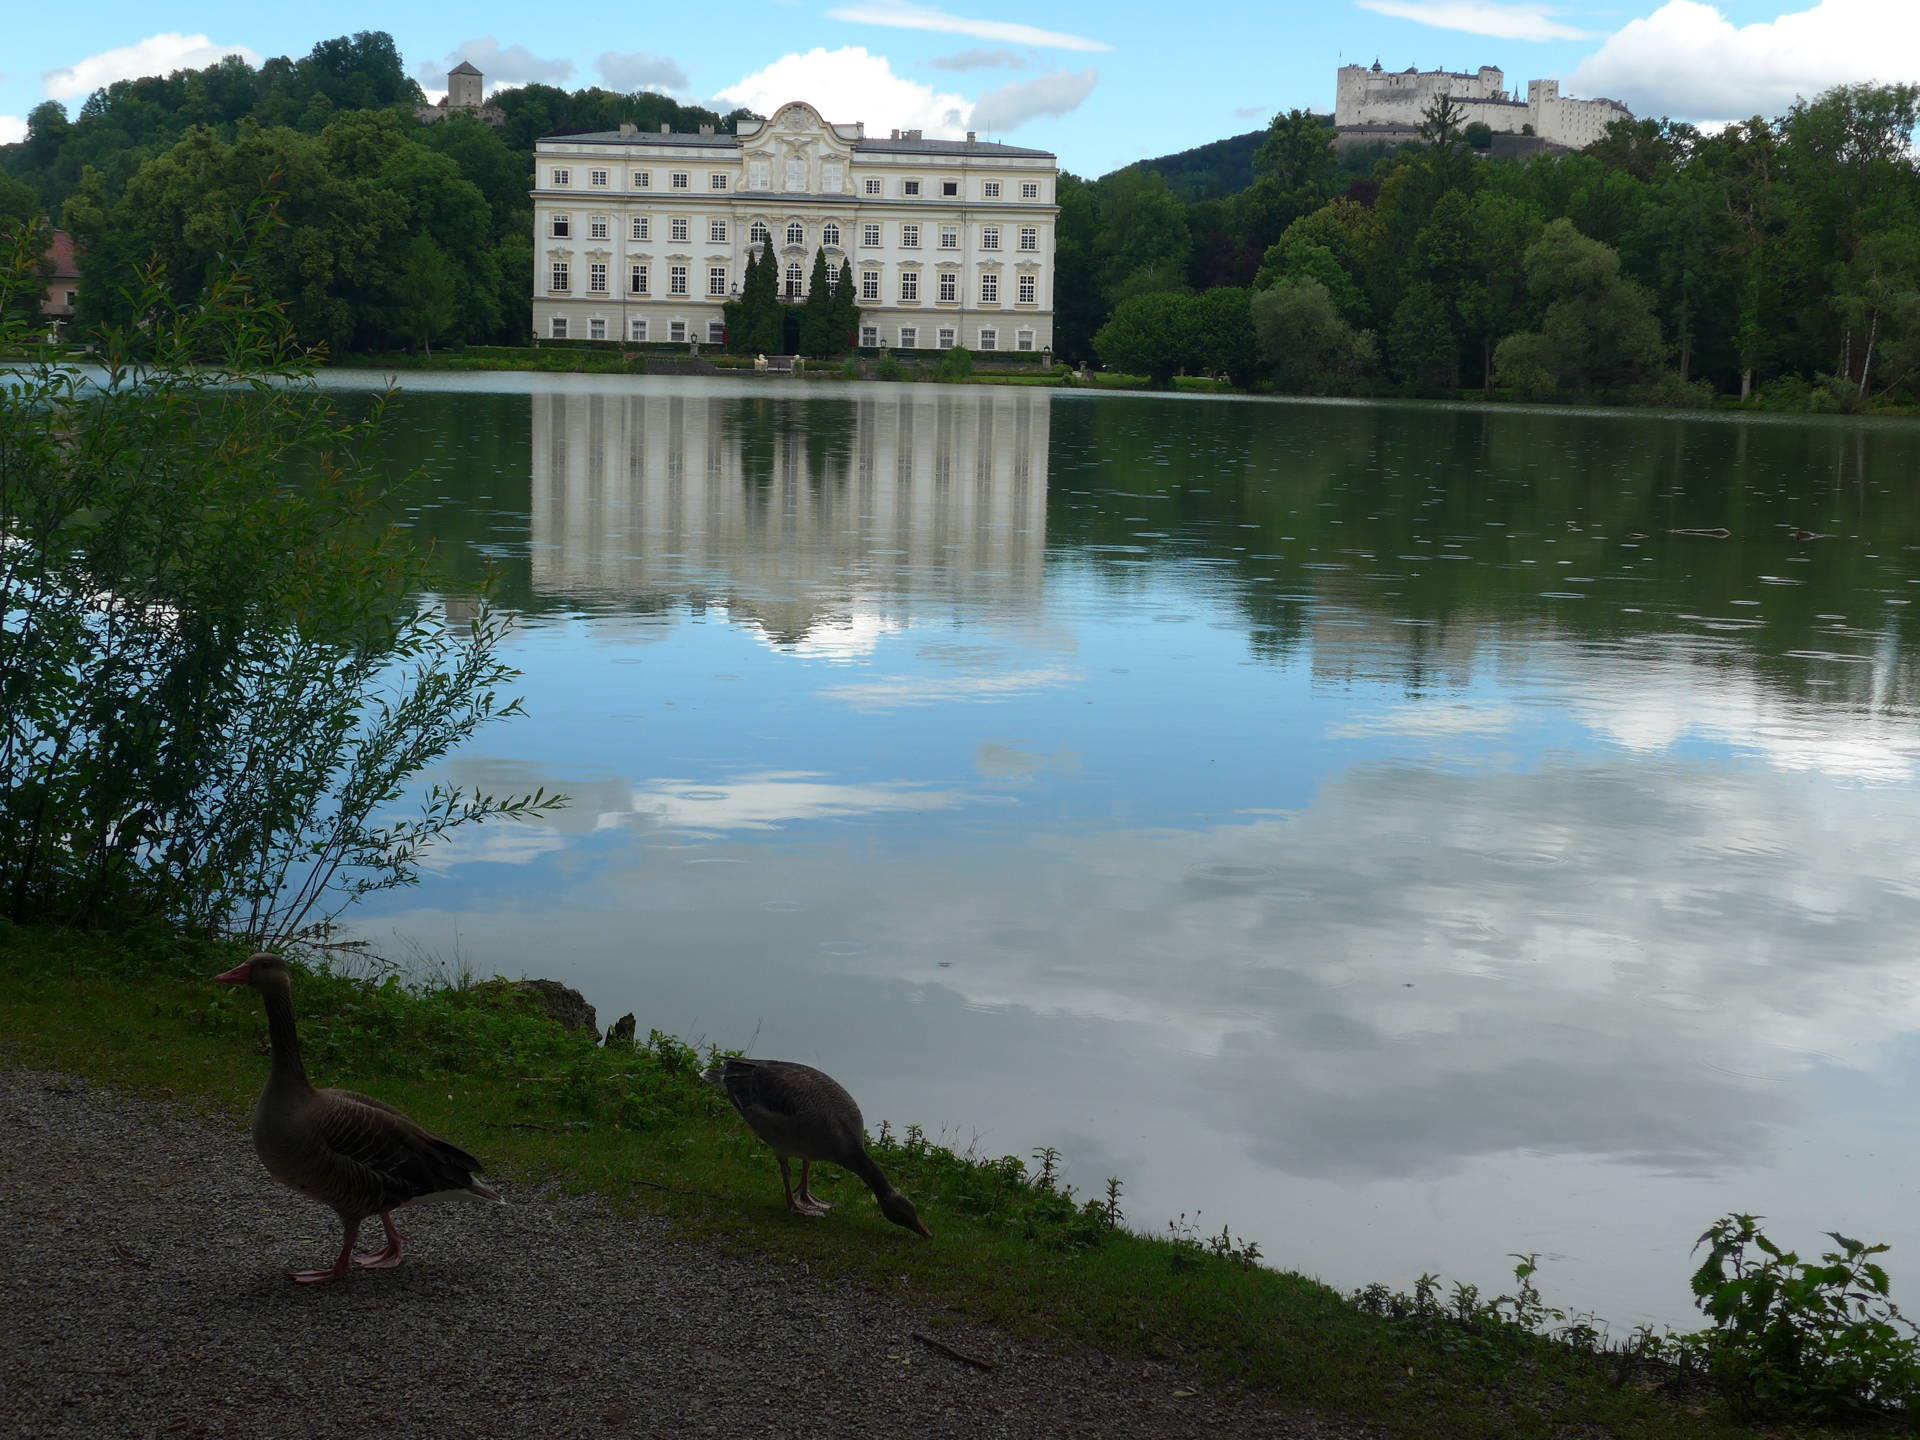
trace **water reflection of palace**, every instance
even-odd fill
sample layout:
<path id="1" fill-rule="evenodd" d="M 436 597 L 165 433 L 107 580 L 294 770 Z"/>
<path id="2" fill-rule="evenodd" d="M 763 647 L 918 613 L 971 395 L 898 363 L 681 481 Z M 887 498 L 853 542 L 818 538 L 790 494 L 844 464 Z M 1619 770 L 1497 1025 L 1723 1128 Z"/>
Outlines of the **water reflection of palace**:
<path id="1" fill-rule="evenodd" d="M 1032 612 L 1040 600 L 1045 548 L 1049 402 L 1044 394 L 984 387 L 974 390 L 891 387 L 832 398 L 787 399 L 735 394 L 536 395 L 532 402 L 531 580 L 535 594 L 622 605 L 677 601 L 719 605 L 760 625 L 776 643 L 799 643 L 823 627 L 905 623 L 918 605 Z"/>

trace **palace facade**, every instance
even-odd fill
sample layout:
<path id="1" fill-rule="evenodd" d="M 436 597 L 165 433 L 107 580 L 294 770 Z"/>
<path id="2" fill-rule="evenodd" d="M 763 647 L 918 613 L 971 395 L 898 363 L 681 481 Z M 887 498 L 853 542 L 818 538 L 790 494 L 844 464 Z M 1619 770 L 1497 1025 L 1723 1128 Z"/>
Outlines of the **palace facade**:
<path id="1" fill-rule="evenodd" d="M 724 343 L 723 305 L 738 294 L 749 250 L 776 257 L 783 299 L 803 299 L 816 250 L 824 250 L 831 275 L 849 261 L 858 295 L 861 345 L 907 349 L 1052 350 L 1057 161 L 1049 152 L 983 141 L 926 139 L 917 130 L 870 138 L 861 124 L 830 124 L 809 104 L 794 101 L 738 134 L 645 132 L 629 124 L 614 132 L 545 137 L 535 142 L 533 331 L 536 338 Z"/>

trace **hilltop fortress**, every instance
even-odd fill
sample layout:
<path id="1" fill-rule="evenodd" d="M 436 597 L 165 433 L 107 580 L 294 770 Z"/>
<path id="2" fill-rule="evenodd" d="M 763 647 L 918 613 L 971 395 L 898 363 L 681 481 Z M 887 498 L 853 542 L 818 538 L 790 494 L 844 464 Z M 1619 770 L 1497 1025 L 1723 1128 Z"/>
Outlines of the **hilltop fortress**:
<path id="1" fill-rule="evenodd" d="M 1615 120 L 1630 120 L 1632 115 L 1622 103 L 1606 98 L 1586 100 L 1560 96 L 1558 80 L 1529 80 L 1524 101 L 1505 89 L 1503 71 L 1486 65 L 1474 72 L 1418 71 L 1385 72 L 1377 59 L 1371 67 L 1345 65 L 1337 71 L 1335 125 L 1339 144 L 1396 143 L 1417 138 L 1424 111 L 1441 95 L 1449 95 L 1461 113 L 1461 124 L 1485 123 L 1495 135 L 1536 136 L 1542 148 L 1582 149 L 1603 138 L 1607 126 Z"/>

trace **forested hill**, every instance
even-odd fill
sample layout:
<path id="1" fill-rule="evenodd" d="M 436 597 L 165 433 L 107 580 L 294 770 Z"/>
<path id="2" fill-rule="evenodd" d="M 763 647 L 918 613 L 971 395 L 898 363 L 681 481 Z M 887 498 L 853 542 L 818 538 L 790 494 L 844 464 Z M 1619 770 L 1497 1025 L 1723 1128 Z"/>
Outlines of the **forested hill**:
<path id="1" fill-rule="evenodd" d="M 533 142 L 539 135 L 613 129 L 623 121 L 682 129 L 733 123 L 751 112 L 721 115 L 658 95 L 532 85 L 496 91 L 489 98 L 507 117 L 498 130 L 463 117 L 423 126 L 415 116 L 424 99 L 389 34 L 365 32 L 320 42 L 303 58 L 273 57 L 256 68 L 233 56 L 207 68 L 117 82 L 91 95 L 72 117 L 54 100 L 30 111 L 26 140 L 0 149 L 0 223 L 39 218 L 71 230 L 84 252 L 81 326 L 124 317 L 124 293 L 148 262 L 159 260 L 178 299 L 194 295 L 230 236 L 233 219 L 272 193 L 283 224 L 270 229 L 255 260 L 257 279 L 284 303 L 302 339 L 348 353 L 444 339 L 525 341 L 533 277 L 531 189 Z"/>
<path id="2" fill-rule="evenodd" d="M 1230 196 L 1250 187 L 1255 177 L 1254 156 L 1268 137 L 1265 127 L 1168 155 L 1138 161 L 1121 169 L 1153 171 L 1164 177 L 1170 190 L 1181 199 L 1189 201 Z"/>

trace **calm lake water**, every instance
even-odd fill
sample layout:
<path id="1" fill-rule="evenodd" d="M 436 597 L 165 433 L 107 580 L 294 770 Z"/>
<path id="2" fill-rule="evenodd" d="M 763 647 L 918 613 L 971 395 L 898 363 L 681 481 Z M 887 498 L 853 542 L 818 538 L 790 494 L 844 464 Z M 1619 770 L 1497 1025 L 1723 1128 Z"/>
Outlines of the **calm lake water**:
<path id="1" fill-rule="evenodd" d="M 415 519 L 464 583 L 496 566 L 529 716 L 490 731 L 434 779 L 572 796 L 552 822 L 484 829 L 439 855 L 423 885 L 355 912 L 379 949 L 572 982 L 611 1019 L 827 1067 L 881 1118 L 1002 1153 L 1058 1146 L 1076 1184 L 1123 1176 L 1132 1222 L 1154 1228 L 1180 1212 L 1257 1240 L 1270 1260 L 1345 1287 L 1432 1271 L 1499 1287 L 1517 1250 L 1543 1251 L 1546 1298 L 1624 1323 L 1688 1321 L 1688 1248 L 1715 1215 L 1746 1208 L 1805 1252 L 1829 1229 L 1894 1242 L 1896 1286 L 1920 1287 L 1915 1081 L 1920 1068 L 1920 736 L 1913 603 L 1920 591 L 1920 426 L 1098 396 L 997 389 L 507 376 L 421 377 L 393 411 L 392 456 L 430 472 Z"/>

